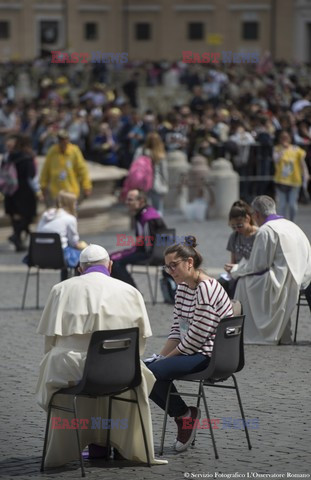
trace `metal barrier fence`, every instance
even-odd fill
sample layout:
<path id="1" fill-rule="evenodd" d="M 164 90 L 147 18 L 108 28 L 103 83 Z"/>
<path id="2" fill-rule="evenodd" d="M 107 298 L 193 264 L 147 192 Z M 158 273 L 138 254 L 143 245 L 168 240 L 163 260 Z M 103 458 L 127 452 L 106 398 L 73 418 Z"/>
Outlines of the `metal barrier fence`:
<path id="1" fill-rule="evenodd" d="M 273 179 L 274 173 L 273 150 L 273 146 L 256 143 L 250 145 L 238 146 L 237 151 L 233 152 L 232 146 L 229 142 L 221 144 L 217 144 L 212 147 L 212 159 L 216 159 L 222 157 L 229 159 L 232 163 L 234 170 L 240 175 L 240 197 L 249 203 L 256 195 L 268 195 L 274 197 L 274 184 Z M 306 162 L 311 175 L 311 144 L 301 145 L 306 151 Z M 311 188 L 311 181 L 309 184 L 309 192 L 302 191 L 300 197 L 300 202 L 305 203 L 310 202 Z"/>

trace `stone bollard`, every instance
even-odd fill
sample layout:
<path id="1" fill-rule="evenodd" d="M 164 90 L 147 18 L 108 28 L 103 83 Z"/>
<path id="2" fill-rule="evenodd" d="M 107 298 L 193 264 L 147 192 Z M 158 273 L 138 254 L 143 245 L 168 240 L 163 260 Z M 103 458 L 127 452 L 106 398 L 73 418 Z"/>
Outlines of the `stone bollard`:
<path id="1" fill-rule="evenodd" d="M 209 177 L 214 193 L 214 202 L 209 212 L 209 216 L 214 218 L 219 217 L 223 218 L 223 217 L 227 218 L 232 204 L 239 199 L 239 176 L 233 169 L 231 162 L 224 158 L 220 158 L 213 161 L 210 168 Z"/>
<path id="2" fill-rule="evenodd" d="M 212 204 L 213 196 L 213 192 L 211 188 L 209 174 L 210 170 L 208 166 L 206 157 L 200 155 L 196 155 L 191 158 L 190 164 L 190 168 L 184 179 L 184 184 L 187 190 L 182 207 L 182 210 L 187 220 L 191 220 L 204 221 L 207 217 L 209 205 Z"/>
<path id="3" fill-rule="evenodd" d="M 184 176 L 188 173 L 190 167 L 185 153 L 176 149 L 175 151 L 169 152 L 167 156 L 168 165 L 169 183 L 169 193 L 165 196 L 164 205 L 165 208 L 181 209 L 182 198 L 183 194 L 183 188 L 182 188 Z"/>

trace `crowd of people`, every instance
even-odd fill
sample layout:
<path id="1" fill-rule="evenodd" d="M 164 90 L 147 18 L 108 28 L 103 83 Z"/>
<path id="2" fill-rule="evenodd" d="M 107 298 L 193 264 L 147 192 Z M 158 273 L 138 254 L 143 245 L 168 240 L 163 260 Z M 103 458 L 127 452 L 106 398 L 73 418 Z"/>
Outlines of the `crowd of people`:
<path id="1" fill-rule="evenodd" d="M 248 202 L 258 194 L 276 195 L 281 211 L 294 221 L 298 198 L 306 202 L 310 201 L 311 142 L 311 89 L 308 66 L 265 61 L 257 65 L 191 65 L 180 62 L 136 62 L 122 66 L 92 65 L 52 65 L 43 59 L 37 59 L 33 63 L 1 64 L 2 73 L 0 88 L 0 152 L 6 152 L 6 135 L 20 133 L 29 137 L 31 147 L 35 155 L 46 155 L 58 141 L 59 131 L 66 131 L 70 144 L 77 146 L 85 158 L 106 165 L 114 165 L 128 169 L 139 152 L 149 150 L 155 167 L 157 190 L 150 192 L 154 206 L 163 212 L 163 198 L 167 192 L 166 155 L 177 150 L 184 152 L 189 162 L 196 154 L 204 157 L 207 165 L 220 156 L 227 156 L 241 177 L 241 197 Z M 143 95 L 155 88 L 158 95 L 166 99 L 165 109 L 142 102 Z M 283 140 L 285 132 L 289 135 L 285 148 Z M 150 134 L 159 134 L 160 140 L 155 140 Z M 286 147 L 286 155 L 281 155 Z"/>
<path id="2" fill-rule="evenodd" d="M 311 88 L 308 78 L 308 67 L 304 65 L 293 66 L 283 63 L 264 62 L 257 65 L 215 65 L 211 68 L 206 66 L 164 62 L 155 63 L 147 62 L 134 63 L 123 66 L 92 65 L 52 66 L 45 59 L 37 59 L 33 63 L 1 64 L 2 74 L 0 88 L 0 152 L 15 162 L 17 157 L 34 155 L 48 155 L 41 179 L 41 188 L 47 202 L 47 192 L 55 199 L 59 191 L 67 188 L 61 176 L 62 172 L 52 171 L 53 158 L 66 148 L 71 150 L 70 158 L 77 157 L 76 162 L 83 166 L 82 157 L 107 165 L 111 164 L 129 169 L 134 160 L 143 154 L 148 154 L 152 160 L 154 171 L 154 184 L 148 195 L 152 205 L 163 214 L 163 200 L 168 191 L 167 155 L 171 152 L 182 151 L 190 161 L 199 154 L 209 164 L 218 156 L 228 156 L 241 178 L 241 198 L 249 202 L 258 194 L 276 195 L 278 212 L 291 220 L 295 219 L 299 199 L 306 202 L 310 201 L 311 141 Z M 40 187 L 34 180 L 36 165 L 29 166 L 31 162 L 28 157 L 28 166 L 32 171 L 27 173 L 27 181 L 20 179 L 20 194 L 24 198 L 22 209 L 29 207 L 29 211 L 21 213 L 14 199 L 6 199 L 5 211 L 11 218 L 13 229 L 11 240 L 18 251 L 24 248 L 21 236 L 35 217 L 36 201 L 41 196 Z M 140 109 L 141 91 L 163 86 L 162 94 L 172 94 L 165 112 L 154 109 Z M 85 197 L 91 193 L 90 183 L 82 171 L 84 178 L 81 186 Z M 46 192 L 46 184 L 49 175 L 53 177 L 52 191 Z M 22 141 L 14 141 L 20 134 L 28 146 L 18 148 Z M 77 184 L 71 192 L 80 195 Z M 13 142 L 17 143 L 14 152 L 10 152 Z M 17 169 L 22 168 L 22 163 L 17 161 Z M 66 171 L 68 181 L 72 173 Z M 56 188 L 56 184 L 61 182 L 61 188 Z"/>
<path id="3" fill-rule="evenodd" d="M 257 65 L 216 65 L 210 66 L 185 64 L 181 62 L 139 63 L 110 68 L 105 65 L 69 65 L 52 65 L 45 60 L 37 60 L 32 64 L 0 65 L 5 75 L 0 86 L 0 148 L 4 149 L 4 134 L 19 131 L 31 136 L 32 147 L 37 154 L 45 154 L 50 146 L 56 142 L 56 132 L 61 128 L 68 129 L 70 141 L 78 145 L 86 157 L 103 163 L 129 167 L 137 146 L 142 146 L 148 133 L 155 130 L 160 134 L 167 150 L 181 149 L 185 151 L 189 159 L 196 153 L 201 153 L 211 160 L 218 151 L 215 147 L 230 142 L 243 146 L 249 146 L 256 142 L 264 146 L 275 144 L 282 129 L 289 132 L 295 144 L 306 146 L 310 145 L 311 98 L 308 67 L 304 65 L 289 65 L 285 63 Z M 140 91 L 163 86 L 163 94 L 171 92 L 171 98 L 164 111 L 150 110 L 142 111 L 140 107 Z M 246 149 L 235 154 L 237 168 L 245 163 Z M 187 92 L 187 97 L 177 92 Z"/>
<path id="4" fill-rule="evenodd" d="M 36 75 L 38 96 L 18 99 L 18 90 L 10 87 L 19 83 L 8 76 L 3 86 L 0 111 L 0 147 L 4 154 L 4 162 L 14 162 L 19 178 L 19 190 L 12 195 L 5 195 L 5 207 L 13 226 L 12 242 L 18 251 L 22 249 L 22 233 L 28 234 L 30 224 L 36 213 L 36 198 L 44 198 L 49 207 L 40 220 L 38 231 L 59 232 L 69 267 L 71 260 L 81 274 L 55 285 L 51 291 L 38 328 L 46 340 L 46 354 L 40 366 L 37 396 L 40 405 L 46 410 L 52 394 L 59 388 L 77 383 L 81 379 L 88 345 L 94 330 L 138 326 L 140 330 L 140 353 L 143 354 L 146 338 L 151 336 L 149 320 L 143 299 L 127 269 L 127 265 L 145 261 L 151 256 L 153 244 L 134 245 L 133 249 L 110 253 L 98 245 L 86 246 L 79 238 L 74 204 L 81 193 L 91 195 L 92 187 L 84 157 L 102 163 L 129 168 L 140 158 L 149 157 L 155 175 L 149 194 L 137 188 L 130 187 L 125 193 L 127 208 L 134 218 L 135 236 L 144 238 L 156 238 L 156 232 L 167 227 L 162 217 L 164 196 L 168 189 L 167 154 L 177 150 L 183 151 L 189 161 L 197 154 L 211 162 L 215 156 L 228 155 L 242 177 L 247 176 L 250 158 L 255 153 L 260 173 L 266 182 L 274 175 L 278 212 L 273 198 L 264 194 L 256 197 L 250 206 L 243 199 L 234 203 L 229 213 L 229 224 L 234 230 L 228 241 L 227 250 L 232 254 L 225 267 L 228 277 L 217 282 L 202 269 L 202 257 L 192 236 L 165 249 L 163 261 L 166 272 L 177 284 L 172 327 L 163 349 L 142 366 L 142 382 L 140 390 L 152 463 L 158 463 L 153 454 L 152 426 L 148 395 L 161 409 L 165 408 L 169 380 L 207 368 L 212 354 L 217 327 L 222 318 L 234 316 L 232 297 L 241 303 L 245 317 L 245 341 L 249 343 L 276 345 L 290 341 L 290 320 L 301 286 L 305 286 L 310 307 L 311 255 L 310 243 L 300 228 L 293 223 L 301 186 L 306 197 L 309 187 L 311 124 L 311 86 L 308 82 L 308 68 L 303 66 L 292 67 L 286 64 L 260 64 L 256 67 L 234 65 L 209 68 L 178 63 L 138 64 L 128 66 L 128 79 L 115 88 L 108 82 L 115 73 L 105 66 L 87 67 L 85 73 L 77 67 L 60 71 L 58 66 L 49 69 L 39 60 L 32 65 L 19 66 L 22 75 Z M 176 421 L 177 433 L 174 449 L 178 452 L 186 451 L 194 438 L 195 430 L 185 428 L 185 417 L 194 422 L 200 418 L 199 408 L 186 405 L 173 386 L 174 397 L 169 402 L 168 414 Z M 139 90 L 144 82 L 146 89 L 161 85 L 174 95 L 182 87 L 189 92 L 189 102 L 173 102 L 165 112 L 139 110 Z M 125 458 L 146 461 L 141 435 L 137 430 L 133 408 L 120 407 L 119 415 L 132 419 L 125 435 L 114 432 L 113 445 Z M 60 431 L 54 431 L 49 440 L 47 464 L 58 465 L 77 457 L 73 448 L 60 449 Z M 82 446 L 94 443 L 105 447 L 105 435 L 83 437 Z M 40 179 L 36 178 L 35 154 L 47 155 Z M 106 403 L 82 405 L 86 416 L 98 408 L 106 410 Z M 34 202 L 30 213 L 22 211 L 26 196 Z"/>

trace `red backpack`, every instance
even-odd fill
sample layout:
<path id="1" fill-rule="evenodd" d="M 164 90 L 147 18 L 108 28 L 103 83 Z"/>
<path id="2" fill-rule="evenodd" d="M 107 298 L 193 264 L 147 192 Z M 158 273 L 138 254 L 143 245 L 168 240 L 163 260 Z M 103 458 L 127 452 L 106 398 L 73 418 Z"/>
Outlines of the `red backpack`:
<path id="1" fill-rule="evenodd" d="M 148 192 L 153 186 L 154 177 L 153 166 L 151 158 L 145 155 L 140 155 L 133 161 L 130 167 L 127 178 L 124 182 L 121 194 L 121 199 L 124 201 L 129 190 L 136 189 L 142 190 Z"/>

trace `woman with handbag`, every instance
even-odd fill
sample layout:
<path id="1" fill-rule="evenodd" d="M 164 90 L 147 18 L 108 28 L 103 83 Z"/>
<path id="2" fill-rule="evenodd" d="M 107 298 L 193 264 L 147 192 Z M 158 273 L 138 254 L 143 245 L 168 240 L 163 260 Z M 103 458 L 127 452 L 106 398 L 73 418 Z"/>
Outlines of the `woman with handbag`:
<path id="1" fill-rule="evenodd" d="M 145 144 L 137 149 L 133 161 L 140 156 L 144 155 L 151 158 L 153 167 L 153 183 L 152 187 L 148 192 L 148 197 L 152 206 L 162 214 L 163 214 L 164 200 L 165 195 L 168 193 L 168 168 L 164 144 L 160 136 L 157 132 L 150 132 L 146 138 Z"/>

